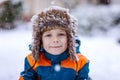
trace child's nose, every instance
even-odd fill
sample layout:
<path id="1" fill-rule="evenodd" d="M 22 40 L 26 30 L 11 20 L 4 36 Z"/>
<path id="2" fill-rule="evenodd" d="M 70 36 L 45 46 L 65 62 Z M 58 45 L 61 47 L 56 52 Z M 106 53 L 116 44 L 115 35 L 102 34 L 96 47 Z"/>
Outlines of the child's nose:
<path id="1" fill-rule="evenodd" d="M 53 37 L 53 42 L 55 43 L 59 41 L 58 37 Z"/>

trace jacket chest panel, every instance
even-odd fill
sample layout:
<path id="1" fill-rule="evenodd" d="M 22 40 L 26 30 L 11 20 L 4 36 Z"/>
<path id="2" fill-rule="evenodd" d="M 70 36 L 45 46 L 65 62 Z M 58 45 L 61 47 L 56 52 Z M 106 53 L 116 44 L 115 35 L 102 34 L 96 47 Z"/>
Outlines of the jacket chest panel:
<path id="1" fill-rule="evenodd" d="M 36 68 L 36 71 L 38 75 L 41 79 L 42 80 L 61 80 L 61 78 L 64 80 L 75 80 L 76 73 L 73 69 L 69 68 L 66 68 L 60 67 L 60 70 L 59 71 L 55 70 L 55 67 L 51 66 L 40 66 Z"/>

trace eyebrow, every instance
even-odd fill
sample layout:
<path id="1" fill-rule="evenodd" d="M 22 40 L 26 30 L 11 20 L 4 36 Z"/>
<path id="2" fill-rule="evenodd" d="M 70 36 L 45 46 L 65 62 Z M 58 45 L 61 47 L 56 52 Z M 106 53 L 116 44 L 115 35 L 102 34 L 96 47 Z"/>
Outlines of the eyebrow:
<path id="1" fill-rule="evenodd" d="M 59 31 L 62 32 L 66 32 L 64 31 Z"/>
<path id="2" fill-rule="evenodd" d="M 65 30 L 61 29 L 58 31 L 63 32 L 67 32 Z"/>

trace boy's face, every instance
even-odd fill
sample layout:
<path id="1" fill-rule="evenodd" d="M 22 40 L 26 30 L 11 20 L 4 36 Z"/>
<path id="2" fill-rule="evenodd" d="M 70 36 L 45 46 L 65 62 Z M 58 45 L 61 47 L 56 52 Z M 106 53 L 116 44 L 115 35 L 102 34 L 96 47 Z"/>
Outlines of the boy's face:
<path id="1" fill-rule="evenodd" d="M 67 40 L 67 35 L 65 31 L 66 30 L 64 30 L 57 28 L 58 29 L 53 29 L 49 31 L 44 32 L 42 36 L 43 47 L 48 53 L 53 54 L 55 55 L 60 54 L 66 50 L 67 48 L 67 43 L 68 45 Z"/>

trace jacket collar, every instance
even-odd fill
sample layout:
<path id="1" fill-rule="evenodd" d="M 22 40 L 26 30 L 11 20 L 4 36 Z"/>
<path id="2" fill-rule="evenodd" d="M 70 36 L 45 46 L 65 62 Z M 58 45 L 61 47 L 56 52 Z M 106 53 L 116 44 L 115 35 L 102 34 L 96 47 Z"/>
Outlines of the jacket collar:
<path id="1" fill-rule="evenodd" d="M 46 58 L 50 60 L 52 64 L 58 64 L 63 60 L 67 59 L 69 57 L 68 50 L 67 50 L 64 52 L 58 55 L 55 55 L 51 54 L 44 50 L 44 54 Z"/>

